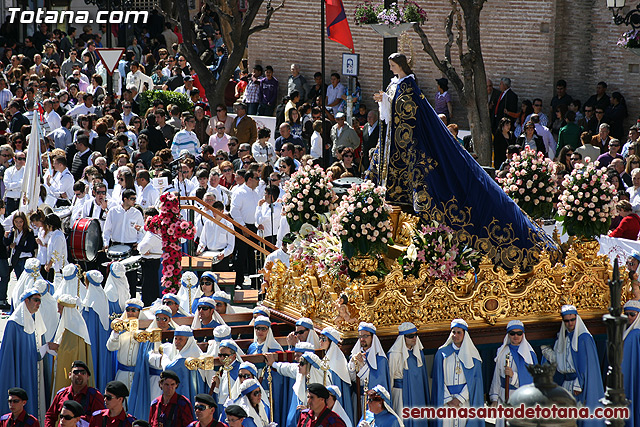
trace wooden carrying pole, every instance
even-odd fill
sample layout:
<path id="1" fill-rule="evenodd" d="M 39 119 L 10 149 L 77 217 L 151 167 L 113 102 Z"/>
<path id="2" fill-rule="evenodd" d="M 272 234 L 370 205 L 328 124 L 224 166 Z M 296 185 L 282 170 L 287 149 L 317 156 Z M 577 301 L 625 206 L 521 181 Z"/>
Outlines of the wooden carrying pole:
<path id="1" fill-rule="evenodd" d="M 189 204 L 181 204 L 179 209 L 189 209 L 194 211 L 218 225 L 226 231 L 232 234 L 263 254 L 268 255 L 273 251 L 277 250 L 278 248 L 270 242 L 259 236 L 255 233 L 240 224 L 227 215 L 214 208 L 197 197 L 189 196 L 191 197 L 180 197 L 180 201 L 194 201 L 198 203 L 232 223 L 234 227 L 238 228 L 241 232 L 237 231 L 223 223 L 197 206 Z M 270 251 L 252 240 L 252 238 L 263 244 L 272 250 Z"/>

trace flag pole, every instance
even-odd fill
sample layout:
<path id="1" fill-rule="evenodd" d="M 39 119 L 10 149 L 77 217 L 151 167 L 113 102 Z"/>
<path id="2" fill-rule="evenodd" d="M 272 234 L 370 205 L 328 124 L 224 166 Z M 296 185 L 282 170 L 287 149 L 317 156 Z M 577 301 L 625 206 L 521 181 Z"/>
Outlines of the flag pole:
<path id="1" fill-rule="evenodd" d="M 321 0 L 321 68 L 322 80 L 321 85 L 322 107 L 322 114 L 321 118 L 322 122 L 322 133 L 323 155 L 323 162 L 325 167 L 329 167 L 330 156 L 329 158 L 330 153 L 325 146 L 326 142 L 330 136 L 326 134 L 325 119 L 326 121 L 326 106 L 325 79 L 326 79 L 325 72 L 325 34 L 326 30 L 325 19 L 325 0 Z"/>

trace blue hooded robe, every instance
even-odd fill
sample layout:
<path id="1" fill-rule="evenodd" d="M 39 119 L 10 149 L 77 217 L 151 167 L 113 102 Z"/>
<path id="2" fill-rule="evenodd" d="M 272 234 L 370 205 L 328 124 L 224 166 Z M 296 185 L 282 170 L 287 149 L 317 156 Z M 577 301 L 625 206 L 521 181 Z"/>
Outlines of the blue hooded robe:
<path id="1" fill-rule="evenodd" d="M 445 407 L 444 398 L 444 363 L 445 359 L 455 352 L 460 352 L 453 348 L 453 344 L 450 344 L 437 351 L 434 358 L 432 376 L 432 392 L 431 396 L 432 402 L 432 406 L 437 408 L 441 407 Z M 484 405 L 482 372 L 481 361 L 474 359 L 474 365 L 471 369 L 467 369 L 462 363 L 460 364 L 464 373 L 469 396 L 468 407 L 483 407 Z M 467 419 L 466 427 L 484 427 L 486 421 L 478 419 Z M 434 425 L 441 427 L 443 424 L 441 419 L 436 419 Z M 450 387 L 450 393 L 455 393 Z"/>

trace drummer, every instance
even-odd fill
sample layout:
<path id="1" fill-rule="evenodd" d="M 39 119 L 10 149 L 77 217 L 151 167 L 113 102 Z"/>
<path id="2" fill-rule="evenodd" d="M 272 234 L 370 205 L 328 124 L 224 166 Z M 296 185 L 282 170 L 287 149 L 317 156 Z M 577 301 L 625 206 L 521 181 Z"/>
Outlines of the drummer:
<path id="1" fill-rule="evenodd" d="M 134 248 L 140 237 L 140 231 L 144 225 L 143 215 L 138 209 L 134 207 L 137 198 L 135 190 L 127 189 L 122 192 L 122 204 L 107 210 L 107 214 L 103 230 L 103 235 L 104 249 L 107 250 L 110 246 L 117 245 L 125 245 Z"/>

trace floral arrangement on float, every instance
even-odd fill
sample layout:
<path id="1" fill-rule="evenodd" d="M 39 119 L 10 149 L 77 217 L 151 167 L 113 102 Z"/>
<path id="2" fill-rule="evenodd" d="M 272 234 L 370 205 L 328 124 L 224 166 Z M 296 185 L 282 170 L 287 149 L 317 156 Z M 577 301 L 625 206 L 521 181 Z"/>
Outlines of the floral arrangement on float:
<path id="1" fill-rule="evenodd" d="M 286 218 L 292 232 L 298 232 L 305 223 L 315 226 L 319 225 L 319 217 L 329 212 L 334 208 L 333 203 L 336 199 L 331 182 L 331 174 L 326 172 L 318 165 L 313 166 L 311 160 L 308 164 L 301 166 L 298 170 L 284 186 L 283 209 Z"/>
<path id="2" fill-rule="evenodd" d="M 340 239 L 332 234 L 312 226 L 309 224 L 304 224 L 301 228 L 299 233 L 296 239 L 289 248 L 291 264 L 300 263 L 305 266 L 315 266 L 317 272 L 319 276 L 327 275 L 333 278 L 348 274 L 347 264 L 342 252 L 342 243 Z"/>
<path id="3" fill-rule="evenodd" d="M 398 260 L 405 277 L 411 275 L 417 278 L 421 267 L 425 264 L 429 276 L 445 281 L 450 281 L 455 278 L 461 278 L 469 271 L 473 269 L 475 264 L 479 261 L 480 257 L 479 253 L 470 248 L 461 245 L 456 241 L 454 231 L 444 224 L 434 221 L 429 225 L 420 225 L 412 231 L 412 242 Z"/>
<path id="4" fill-rule="evenodd" d="M 191 222 L 183 220 L 180 215 L 180 209 L 179 198 L 171 193 L 166 193 L 160 196 L 160 214 L 148 218 L 145 224 L 145 230 L 161 235 L 163 252 L 162 259 L 162 286 L 165 288 L 164 293 L 176 293 L 179 289 L 182 269 L 181 265 L 182 257 L 182 247 L 180 243 L 180 239 L 193 239 L 195 236 L 195 228 Z"/>
<path id="5" fill-rule="evenodd" d="M 518 154 L 514 154 L 509 161 L 509 167 L 506 177 L 496 179 L 506 194 L 516 202 L 521 209 L 534 219 L 548 219 L 552 217 L 553 207 L 554 177 L 553 170 L 553 162 L 542 154 L 525 146 L 525 150 Z"/>
<path id="6" fill-rule="evenodd" d="M 558 209 L 558 219 L 562 221 L 564 232 L 579 237 L 590 239 L 607 233 L 611 222 L 611 215 L 617 200 L 616 189 L 608 180 L 605 168 L 598 168 L 597 163 L 591 162 L 588 157 L 584 162 L 576 164 L 571 174 L 566 176 L 563 182 L 564 192 L 559 196 Z"/>
<path id="7" fill-rule="evenodd" d="M 410 0 L 404 1 L 400 7 L 397 2 L 392 3 L 389 8 L 385 8 L 383 2 L 375 2 L 371 0 L 366 0 L 356 6 L 354 16 L 356 25 L 381 24 L 394 26 L 406 23 L 418 23 L 423 24 L 427 19 L 426 11 L 419 6 L 417 2 Z"/>
<path id="8" fill-rule="evenodd" d="M 385 203 L 385 188 L 376 186 L 370 181 L 365 181 L 360 184 L 353 184 L 340 203 L 331 219 L 333 234 L 339 237 L 342 242 L 342 249 L 346 257 L 375 255 L 387 252 L 387 245 L 393 244 L 392 235 L 392 228 L 390 220 L 391 206 Z"/>

